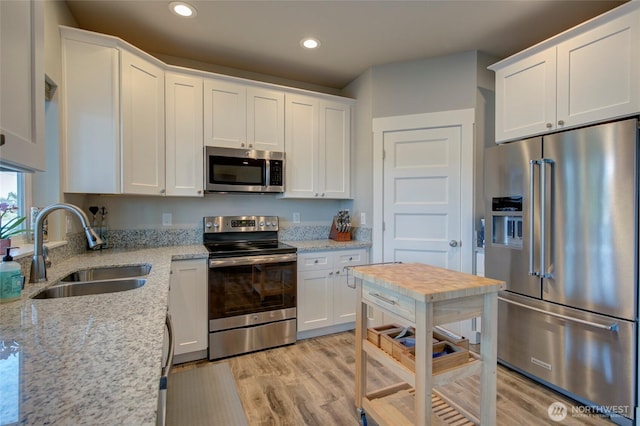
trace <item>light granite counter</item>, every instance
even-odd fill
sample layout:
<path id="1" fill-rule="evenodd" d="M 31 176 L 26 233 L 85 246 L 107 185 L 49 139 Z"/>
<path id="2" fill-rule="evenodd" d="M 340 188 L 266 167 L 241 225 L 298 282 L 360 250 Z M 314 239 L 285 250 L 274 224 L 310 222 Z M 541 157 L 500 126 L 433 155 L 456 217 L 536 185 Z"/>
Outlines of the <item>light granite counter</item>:
<path id="1" fill-rule="evenodd" d="M 155 425 L 163 349 L 164 327 L 167 306 L 171 260 L 207 258 L 209 254 L 202 244 L 145 249 L 105 250 L 78 255 L 52 266 L 48 271 L 49 283 L 27 284 L 20 300 L 0 305 L 0 424 L 119 425 Z M 150 262 L 152 268 L 145 285 L 141 288 L 117 293 L 38 300 L 29 297 L 72 271 L 93 266 L 127 265 Z"/>
<path id="2" fill-rule="evenodd" d="M 320 239 L 316 240 L 282 240 L 283 243 L 296 247 L 299 253 L 319 251 L 336 250 L 367 248 L 367 249 L 371 247 L 371 242 L 367 241 L 354 240 L 348 241 L 336 241 L 329 239 Z"/>

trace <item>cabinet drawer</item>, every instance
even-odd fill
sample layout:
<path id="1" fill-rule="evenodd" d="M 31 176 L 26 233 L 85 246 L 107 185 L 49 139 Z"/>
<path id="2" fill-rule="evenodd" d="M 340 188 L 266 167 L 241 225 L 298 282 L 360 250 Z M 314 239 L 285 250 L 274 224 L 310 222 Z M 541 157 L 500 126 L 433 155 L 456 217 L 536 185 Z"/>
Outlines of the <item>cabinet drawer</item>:
<path id="1" fill-rule="evenodd" d="M 319 253 L 317 254 L 312 254 L 298 255 L 297 259 L 298 271 L 309 271 L 332 268 L 331 259 L 328 254 L 324 253 Z"/>
<path id="2" fill-rule="evenodd" d="M 362 297 L 366 302 L 380 307 L 396 315 L 415 323 L 415 300 L 406 296 L 400 295 L 392 291 L 375 286 L 367 282 L 363 282 Z"/>
<path id="3" fill-rule="evenodd" d="M 341 268 L 355 265 L 359 265 L 367 263 L 367 258 L 365 250 L 357 250 L 359 251 L 341 252 L 336 252 L 336 266 L 341 269 Z"/>

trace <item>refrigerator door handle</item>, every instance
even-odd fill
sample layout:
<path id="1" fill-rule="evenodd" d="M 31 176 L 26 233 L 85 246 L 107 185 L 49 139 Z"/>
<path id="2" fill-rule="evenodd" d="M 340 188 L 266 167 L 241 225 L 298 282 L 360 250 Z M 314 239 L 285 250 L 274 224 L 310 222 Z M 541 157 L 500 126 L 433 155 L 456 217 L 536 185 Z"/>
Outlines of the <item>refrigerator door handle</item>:
<path id="1" fill-rule="evenodd" d="M 530 160 L 529 177 L 530 186 L 529 191 L 530 196 L 529 205 L 529 270 L 528 272 L 529 276 L 539 276 L 541 272 L 535 271 L 534 266 L 534 231 L 535 233 L 534 222 L 535 206 L 534 199 L 535 183 L 534 179 L 535 171 L 535 166 L 540 164 L 540 160 Z"/>
<path id="2" fill-rule="evenodd" d="M 539 276 L 542 278 L 552 278 L 552 274 L 546 273 L 546 254 L 547 244 L 546 239 L 547 221 L 547 217 L 546 213 L 547 209 L 546 180 L 546 164 L 553 164 L 553 160 L 544 158 L 539 160 L 539 163 L 541 167 L 540 174 L 540 182 L 541 218 L 540 225 L 541 223 L 540 238 L 540 267 Z"/>
<path id="3" fill-rule="evenodd" d="M 618 332 L 618 325 L 617 321 L 612 324 L 602 324 L 556 313 L 548 311 L 524 304 L 501 297 L 498 297 L 498 300 L 524 308 L 528 309 L 551 316 L 565 321 L 574 322 L 589 326 L 614 332 Z"/>

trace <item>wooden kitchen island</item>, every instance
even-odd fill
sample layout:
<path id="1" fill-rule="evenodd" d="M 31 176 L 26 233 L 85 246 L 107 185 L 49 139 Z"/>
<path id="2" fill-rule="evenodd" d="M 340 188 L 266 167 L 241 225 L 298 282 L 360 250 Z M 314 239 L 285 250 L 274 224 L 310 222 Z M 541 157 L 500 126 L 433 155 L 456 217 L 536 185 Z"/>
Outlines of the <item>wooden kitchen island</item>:
<path id="1" fill-rule="evenodd" d="M 353 267 L 351 271 L 356 279 L 357 292 L 356 329 L 356 360 L 355 404 L 380 425 L 479 424 L 491 426 L 496 424 L 497 315 L 497 292 L 505 288 L 506 284 L 500 281 L 448 270 L 418 263 L 395 263 Z M 432 330 L 435 325 L 481 317 L 482 323 L 480 357 L 470 352 L 468 362 L 454 368 L 443 370 L 432 376 Z M 367 340 L 367 305 L 402 318 L 404 324 L 415 327 L 415 373 Z M 431 388 L 475 374 L 480 374 L 480 415 L 479 419 Z M 367 393 L 367 356 L 376 360 L 399 376 L 403 382 L 393 386 Z M 436 412 L 445 410 L 446 414 Z"/>

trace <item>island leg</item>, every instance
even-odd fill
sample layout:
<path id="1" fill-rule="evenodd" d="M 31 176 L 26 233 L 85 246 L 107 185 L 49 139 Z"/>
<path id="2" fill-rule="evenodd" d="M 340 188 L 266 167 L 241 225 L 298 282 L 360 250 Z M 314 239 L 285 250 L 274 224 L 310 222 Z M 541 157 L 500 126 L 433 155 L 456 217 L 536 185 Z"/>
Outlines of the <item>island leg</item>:
<path id="1" fill-rule="evenodd" d="M 481 377 L 480 404 L 480 424 L 483 425 L 491 426 L 496 424 L 497 363 L 497 312 L 498 306 L 497 293 L 485 293 L 483 303 L 480 351 L 482 363 Z"/>
<path id="2" fill-rule="evenodd" d="M 416 320 L 415 379 L 415 395 L 416 425 L 421 426 L 430 425 L 432 416 L 432 341 L 433 319 L 433 304 L 416 303 Z"/>
<path id="3" fill-rule="evenodd" d="M 366 395 L 366 376 L 367 356 L 363 349 L 363 339 L 367 332 L 367 319 L 366 314 L 367 305 L 362 302 L 362 279 L 355 278 L 356 290 L 356 313 L 355 336 L 355 404 L 358 409 L 363 408 L 363 399 Z"/>

